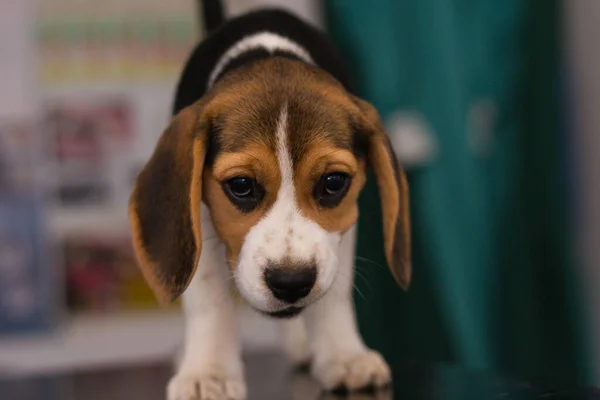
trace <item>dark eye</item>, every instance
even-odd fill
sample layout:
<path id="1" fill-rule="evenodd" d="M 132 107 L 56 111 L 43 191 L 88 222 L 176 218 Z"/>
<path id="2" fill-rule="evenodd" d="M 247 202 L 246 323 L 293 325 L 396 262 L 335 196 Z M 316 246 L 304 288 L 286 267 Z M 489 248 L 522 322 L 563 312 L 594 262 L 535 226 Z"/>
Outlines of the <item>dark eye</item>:
<path id="1" fill-rule="evenodd" d="M 242 198 L 251 196 L 254 188 L 253 182 L 250 178 L 242 177 L 232 179 L 227 183 L 230 190 L 233 195 L 239 198 Z"/>
<path id="2" fill-rule="evenodd" d="M 347 193 L 351 182 L 351 177 L 345 173 L 337 172 L 322 176 L 315 186 L 314 195 L 321 206 L 330 208 L 338 205 Z"/>
<path id="3" fill-rule="evenodd" d="M 233 204 L 239 209 L 244 212 L 248 212 L 254 209 L 261 201 L 264 195 L 264 189 L 257 183 L 255 179 L 247 177 L 236 177 L 226 181 L 222 185 L 225 193 Z"/>

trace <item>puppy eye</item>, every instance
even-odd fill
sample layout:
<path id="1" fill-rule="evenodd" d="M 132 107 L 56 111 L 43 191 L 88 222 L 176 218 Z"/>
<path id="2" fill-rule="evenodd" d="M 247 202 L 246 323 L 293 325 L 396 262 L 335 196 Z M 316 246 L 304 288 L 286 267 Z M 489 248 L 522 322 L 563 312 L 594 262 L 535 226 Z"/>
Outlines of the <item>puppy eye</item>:
<path id="1" fill-rule="evenodd" d="M 260 202 L 264 196 L 264 189 L 257 183 L 255 179 L 247 177 L 236 177 L 223 182 L 223 188 L 225 193 L 231 202 L 239 209 L 244 212 L 248 212 L 254 209 Z"/>
<path id="2" fill-rule="evenodd" d="M 321 206 L 330 208 L 338 205 L 346 194 L 350 186 L 351 178 L 347 173 L 336 172 L 322 176 L 315 186 L 314 195 Z"/>
<path id="3" fill-rule="evenodd" d="M 253 191 L 253 183 L 250 178 L 242 177 L 232 179 L 227 183 L 232 194 L 237 197 L 241 198 L 245 197 L 249 197 Z"/>

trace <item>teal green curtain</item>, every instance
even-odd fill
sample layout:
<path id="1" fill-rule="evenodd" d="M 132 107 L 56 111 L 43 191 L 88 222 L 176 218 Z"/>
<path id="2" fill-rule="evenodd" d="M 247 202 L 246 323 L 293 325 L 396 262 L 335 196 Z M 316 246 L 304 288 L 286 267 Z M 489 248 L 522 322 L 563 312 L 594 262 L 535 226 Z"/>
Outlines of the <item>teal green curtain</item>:
<path id="1" fill-rule="evenodd" d="M 378 193 L 372 175 L 360 200 L 359 241 L 357 252 L 356 305 L 360 328 L 368 344 L 381 351 L 391 361 L 409 360 L 459 363 L 471 368 L 491 369 L 521 376 L 545 376 L 572 381 L 592 381 L 592 367 L 587 350 L 585 300 L 578 286 L 578 269 L 571 251 L 566 166 L 564 162 L 564 133 L 560 123 L 559 89 L 560 55 L 560 3 L 554 0 L 326 0 L 325 5 L 326 27 L 352 70 L 358 94 L 375 105 L 384 119 L 400 109 L 422 114 L 439 148 L 436 157 L 430 162 L 408 169 L 412 206 L 414 270 L 412 287 L 405 294 L 397 287 L 384 265 Z M 469 142 L 469 109 L 482 98 L 494 105 L 493 144 L 487 152 L 475 152 Z"/>

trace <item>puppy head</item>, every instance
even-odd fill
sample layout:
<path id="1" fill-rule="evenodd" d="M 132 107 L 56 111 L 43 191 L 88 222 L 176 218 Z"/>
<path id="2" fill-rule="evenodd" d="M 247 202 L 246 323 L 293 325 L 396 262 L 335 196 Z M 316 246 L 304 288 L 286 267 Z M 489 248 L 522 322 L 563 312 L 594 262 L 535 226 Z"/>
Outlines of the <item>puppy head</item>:
<path id="1" fill-rule="evenodd" d="M 259 62 L 229 73 L 199 102 L 181 111 L 163 134 L 153 155 L 138 177 L 130 202 L 130 214 L 136 253 L 145 275 L 160 300 L 168 301 L 180 296 L 191 280 L 201 253 L 200 206 L 202 201 L 208 206 L 215 229 L 226 246 L 228 263 L 240 292 L 249 304 L 260 311 L 277 316 L 291 315 L 318 299 L 330 288 L 337 274 L 341 238 L 356 222 L 358 214 L 357 199 L 365 180 L 367 165 L 375 170 L 382 201 L 385 250 L 388 263 L 397 281 L 406 289 L 411 277 L 407 186 L 403 172 L 397 164 L 377 113 L 371 105 L 349 94 L 333 79 L 322 71 L 293 60 L 276 58 Z"/>

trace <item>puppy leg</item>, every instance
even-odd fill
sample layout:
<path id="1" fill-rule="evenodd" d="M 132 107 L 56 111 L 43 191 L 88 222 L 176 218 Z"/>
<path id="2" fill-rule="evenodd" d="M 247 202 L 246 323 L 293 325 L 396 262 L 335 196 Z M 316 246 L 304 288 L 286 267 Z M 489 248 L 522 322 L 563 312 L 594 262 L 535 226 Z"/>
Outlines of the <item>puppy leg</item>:
<path id="1" fill-rule="evenodd" d="M 349 390 L 355 390 L 371 386 L 379 387 L 387 385 L 391 379 L 390 370 L 383 358 L 376 352 L 366 348 L 358 332 L 356 323 L 352 298 L 355 237 L 355 228 L 351 228 L 342 238 L 339 270 L 337 278 L 329 292 L 312 306 L 307 309 L 305 314 L 310 344 L 314 357 L 312 370 L 315 377 L 327 390 L 342 388 Z"/>
<path id="2" fill-rule="evenodd" d="M 306 367 L 310 364 L 311 356 L 306 329 L 303 317 L 296 317 L 289 320 L 283 321 L 283 348 L 288 358 L 295 367 L 302 368 Z"/>
<path id="3" fill-rule="evenodd" d="M 235 305 L 229 288 L 228 269 L 225 262 L 225 251 L 222 244 L 213 241 L 204 243 L 201 259 L 195 275 L 183 297 L 183 306 L 185 318 L 185 343 L 177 373 L 171 380 L 167 388 L 168 400 L 201 400 L 226 399 L 241 400 L 246 398 L 246 387 L 243 374 L 243 368 L 235 314 Z"/>

